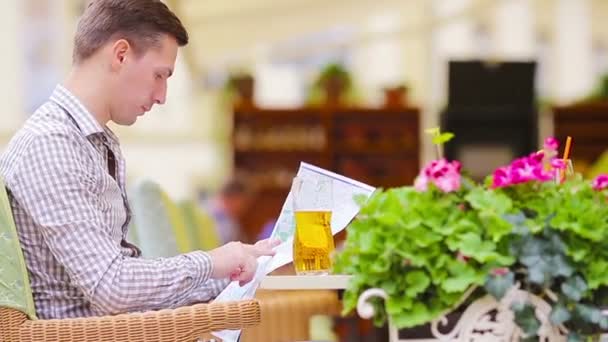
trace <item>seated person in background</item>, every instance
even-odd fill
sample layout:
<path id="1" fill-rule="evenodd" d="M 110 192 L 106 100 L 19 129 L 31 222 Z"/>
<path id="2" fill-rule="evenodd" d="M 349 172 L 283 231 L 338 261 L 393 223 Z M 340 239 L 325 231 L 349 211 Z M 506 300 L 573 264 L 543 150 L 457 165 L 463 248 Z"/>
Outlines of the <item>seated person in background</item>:
<path id="1" fill-rule="evenodd" d="M 272 219 L 268 221 L 262 226 L 261 232 L 258 236 L 258 239 L 261 240 L 269 238 L 271 236 L 277 221 L 275 220 L 277 219 Z"/>
<path id="2" fill-rule="evenodd" d="M 250 202 L 251 195 L 243 182 L 234 178 L 225 183 L 216 195 L 209 199 L 205 205 L 209 213 L 213 218 L 216 224 L 216 227 L 222 243 L 227 243 L 233 241 L 246 241 L 247 239 L 239 223 L 239 219 L 247 208 Z"/>
<path id="3" fill-rule="evenodd" d="M 72 70 L 63 84 L 57 86 L 49 100 L 34 113 L 12 139 L 0 160 L 0 175 L 5 182 L 30 278 L 37 315 L 43 319 L 94 316 L 170 308 L 211 300 L 224 288 L 230 279 L 244 283 L 250 281 L 255 273 L 259 256 L 272 254 L 273 243 L 268 240 L 249 245 L 233 242 L 208 252 L 197 251 L 169 258 L 147 260 L 140 258 L 138 248 L 126 241 L 127 229 L 131 214 L 125 191 L 125 163 L 117 137 L 107 126 L 108 122 L 129 126 L 154 105 L 165 103 L 167 80 L 173 72 L 178 47 L 187 44 L 188 36 L 179 19 L 159 0 L 95 0 L 88 4 L 78 24 L 74 45 Z"/>

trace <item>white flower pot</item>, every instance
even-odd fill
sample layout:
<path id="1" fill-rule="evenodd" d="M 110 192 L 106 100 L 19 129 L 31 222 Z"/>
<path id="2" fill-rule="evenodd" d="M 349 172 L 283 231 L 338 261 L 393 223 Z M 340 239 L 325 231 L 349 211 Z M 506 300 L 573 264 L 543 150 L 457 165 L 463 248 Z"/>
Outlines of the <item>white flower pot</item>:
<path id="1" fill-rule="evenodd" d="M 489 294 L 475 301 L 468 306 L 451 331 L 447 332 L 440 332 L 440 327 L 448 324 L 447 313 L 431 323 L 431 329 L 434 339 L 399 339 L 397 329 L 389 319 L 389 342 L 456 341 L 465 341 L 469 342 L 476 341 L 510 342 L 519 341 L 523 337 L 523 333 L 514 321 L 514 314 L 510 308 L 513 303 L 527 301 L 536 307 L 535 314 L 541 325 L 538 333 L 539 341 L 554 342 L 566 341 L 568 332 L 563 326 L 553 326 L 548 319 L 551 312 L 551 306 L 541 298 L 521 289 L 515 285 L 499 302 Z M 369 302 L 370 298 L 379 297 L 385 300 L 389 297 L 384 290 L 376 288 L 364 291 L 358 299 L 357 312 L 362 318 L 369 319 L 374 315 L 374 308 Z M 462 303 L 474 290 L 470 289 L 461 300 Z"/>

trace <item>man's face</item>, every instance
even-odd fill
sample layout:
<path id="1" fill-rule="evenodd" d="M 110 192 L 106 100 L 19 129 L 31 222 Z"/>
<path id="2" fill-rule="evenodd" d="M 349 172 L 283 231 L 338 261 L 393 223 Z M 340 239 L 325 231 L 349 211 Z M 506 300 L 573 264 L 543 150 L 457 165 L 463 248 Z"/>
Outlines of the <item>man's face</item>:
<path id="1" fill-rule="evenodd" d="M 177 41 L 169 35 L 163 35 L 158 45 L 150 48 L 138 57 L 131 48 L 125 54 L 121 63 L 113 78 L 109 108 L 112 121 L 120 125 L 131 125 L 136 121 L 138 116 L 142 115 L 148 111 L 156 104 L 162 104 L 166 101 L 167 85 L 168 79 L 173 73 L 178 47 Z"/>

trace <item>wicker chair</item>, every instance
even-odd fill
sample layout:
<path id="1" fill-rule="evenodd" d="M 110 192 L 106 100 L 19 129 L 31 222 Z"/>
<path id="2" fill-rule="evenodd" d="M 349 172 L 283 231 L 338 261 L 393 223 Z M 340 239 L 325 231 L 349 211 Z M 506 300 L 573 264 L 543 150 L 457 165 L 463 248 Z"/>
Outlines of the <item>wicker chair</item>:
<path id="1" fill-rule="evenodd" d="M 208 332 L 226 329 L 239 329 L 260 324 L 260 304 L 254 300 L 220 303 L 200 304 L 174 309 L 88 318 L 41 320 L 36 319 L 35 311 L 26 268 L 4 184 L 0 180 L 0 245 L 0 342 L 27 341 L 196 341 Z"/>
<path id="2" fill-rule="evenodd" d="M 126 314 L 100 317 L 53 320 L 30 320 L 25 313 L 12 308 L 0 307 L 0 342 L 24 341 L 194 341 L 205 336 L 205 333 L 225 329 L 238 329 L 260 323 L 260 311 L 258 302 L 253 300 L 212 304 L 200 304 L 171 310 Z"/>

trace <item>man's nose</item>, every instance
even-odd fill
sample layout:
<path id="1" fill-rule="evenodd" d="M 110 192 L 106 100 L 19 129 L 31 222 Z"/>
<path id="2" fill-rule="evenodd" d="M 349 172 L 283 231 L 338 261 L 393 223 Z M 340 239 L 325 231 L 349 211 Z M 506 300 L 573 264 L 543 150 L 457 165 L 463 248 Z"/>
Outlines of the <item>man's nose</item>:
<path id="1" fill-rule="evenodd" d="M 156 91 L 154 95 L 154 103 L 163 105 L 166 101 L 166 96 L 167 90 L 166 92 L 166 87 L 162 87 L 162 88 Z"/>

